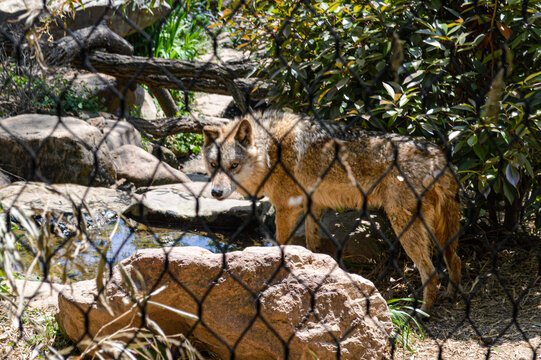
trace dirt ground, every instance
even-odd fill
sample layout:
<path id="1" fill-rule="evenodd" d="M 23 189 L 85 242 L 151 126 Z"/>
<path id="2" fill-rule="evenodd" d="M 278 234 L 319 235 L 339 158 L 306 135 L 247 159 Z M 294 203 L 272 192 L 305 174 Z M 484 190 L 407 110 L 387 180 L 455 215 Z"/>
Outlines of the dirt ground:
<path id="1" fill-rule="evenodd" d="M 412 346 L 415 354 L 398 347 L 392 356 L 393 359 L 409 360 L 442 359 L 454 360 L 479 359 L 524 360 L 541 358 L 541 238 L 509 239 L 482 241 L 488 237 L 477 235 L 461 239 L 459 254 L 462 259 L 463 291 L 461 297 L 454 302 L 438 299 L 430 318 L 421 323 L 426 339 L 414 341 Z M 403 297 L 410 295 L 401 278 L 380 288 L 385 298 Z M 399 259 L 398 264 L 402 266 L 406 277 L 415 285 L 418 277 L 416 269 L 408 268 L 408 262 Z"/>

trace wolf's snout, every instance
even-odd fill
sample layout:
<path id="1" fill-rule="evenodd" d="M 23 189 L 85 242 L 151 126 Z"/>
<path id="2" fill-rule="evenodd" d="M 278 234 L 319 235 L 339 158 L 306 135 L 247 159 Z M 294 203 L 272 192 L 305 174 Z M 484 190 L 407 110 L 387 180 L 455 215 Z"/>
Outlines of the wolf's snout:
<path id="1" fill-rule="evenodd" d="M 219 199 L 222 198 L 223 194 L 223 190 L 219 189 L 212 189 L 211 191 L 211 195 L 215 198 Z"/>

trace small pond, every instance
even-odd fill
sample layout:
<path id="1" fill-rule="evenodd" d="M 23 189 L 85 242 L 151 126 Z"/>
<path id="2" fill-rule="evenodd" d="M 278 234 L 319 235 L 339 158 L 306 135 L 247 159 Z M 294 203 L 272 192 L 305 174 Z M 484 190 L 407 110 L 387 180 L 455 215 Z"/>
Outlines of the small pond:
<path id="1" fill-rule="evenodd" d="M 95 278 L 100 263 L 104 257 L 108 264 L 113 265 L 134 254 L 137 249 L 154 248 L 169 246 L 196 246 L 204 248 L 216 253 L 228 252 L 242 249 L 248 246 L 272 246 L 271 242 L 255 235 L 240 237 L 232 241 L 227 240 L 227 234 L 216 233 L 210 234 L 203 232 L 197 233 L 168 228 L 146 227 L 131 220 L 114 216 L 103 222 L 94 224 L 88 227 L 86 239 L 69 232 L 66 226 L 61 227 L 62 236 L 51 236 L 46 251 L 41 252 L 48 254 L 41 257 L 40 262 L 31 272 L 33 278 L 42 278 L 46 272 L 53 281 L 69 282 Z M 14 231 L 17 235 L 17 245 L 22 259 L 15 269 L 22 274 L 26 273 L 35 256 L 35 251 L 22 231 Z M 49 261 L 42 260 L 49 257 Z"/>

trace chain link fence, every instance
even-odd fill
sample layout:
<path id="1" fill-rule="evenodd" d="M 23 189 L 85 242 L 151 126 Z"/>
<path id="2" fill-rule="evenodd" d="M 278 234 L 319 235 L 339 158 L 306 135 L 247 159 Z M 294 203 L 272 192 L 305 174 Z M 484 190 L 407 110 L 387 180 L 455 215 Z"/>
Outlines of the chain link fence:
<path id="1" fill-rule="evenodd" d="M 541 4 L 527 1 L 420 2 L 414 1 L 232 1 L 41 1 L 0 3 L 0 263 L 0 352 L 5 359 L 63 358 L 198 359 L 537 359 L 541 353 L 540 251 L 541 205 L 540 169 L 541 141 Z"/>

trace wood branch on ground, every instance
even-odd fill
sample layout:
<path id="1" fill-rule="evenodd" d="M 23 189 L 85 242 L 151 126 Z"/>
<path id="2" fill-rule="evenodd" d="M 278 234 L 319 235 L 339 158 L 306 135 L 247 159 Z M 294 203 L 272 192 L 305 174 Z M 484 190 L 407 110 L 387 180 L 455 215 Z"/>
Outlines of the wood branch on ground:
<path id="1" fill-rule="evenodd" d="M 76 59 L 80 59 L 82 54 L 97 49 L 104 49 L 112 53 L 121 54 L 127 56 L 132 55 L 134 50 L 132 45 L 105 25 L 101 24 L 99 25 L 85 28 L 72 32 L 68 35 L 54 42 L 51 51 L 47 54 L 46 63 L 53 66 L 57 66 L 70 63 Z"/>
<path id="2" fill-rule="evenodd" d="M 233 84 L 235 88 L 247 98 L 254 100 L 259 100 L 265 98 L 271 88 L 259 78 L 244 78 L 246 64 L 226 66 L 207 62 L 189 61 L 173 59 L 152 58 L 137 56 L 130 56 L 97 51 L 88 55 L 85 64 L 79 59 L 74 59 L 74 65 L 119 78 L 126 78 L 130 79 L 135 77 L 137 82 L 153 87 L 158 87 L 186 91 L 195 91 L 227 95 L 234 95 L 227 84 Z M 87 64 L 91 68 L 85 68 Z"/>
<path id="3" fill-rule="evenodd" d="M 128 117 L 126 120 L 136 127 L 135 128 L 156 138 L 161 138 L 179 133 L 202 133 L 203 127 L 209 125 L 220 126 L 229 122 L 231 120 L 227 119 L 214 117 L 197 117 L 190 115 L 185 116 L 161 118 L 150 120 L 140 119 L 142 118 Z"/>

